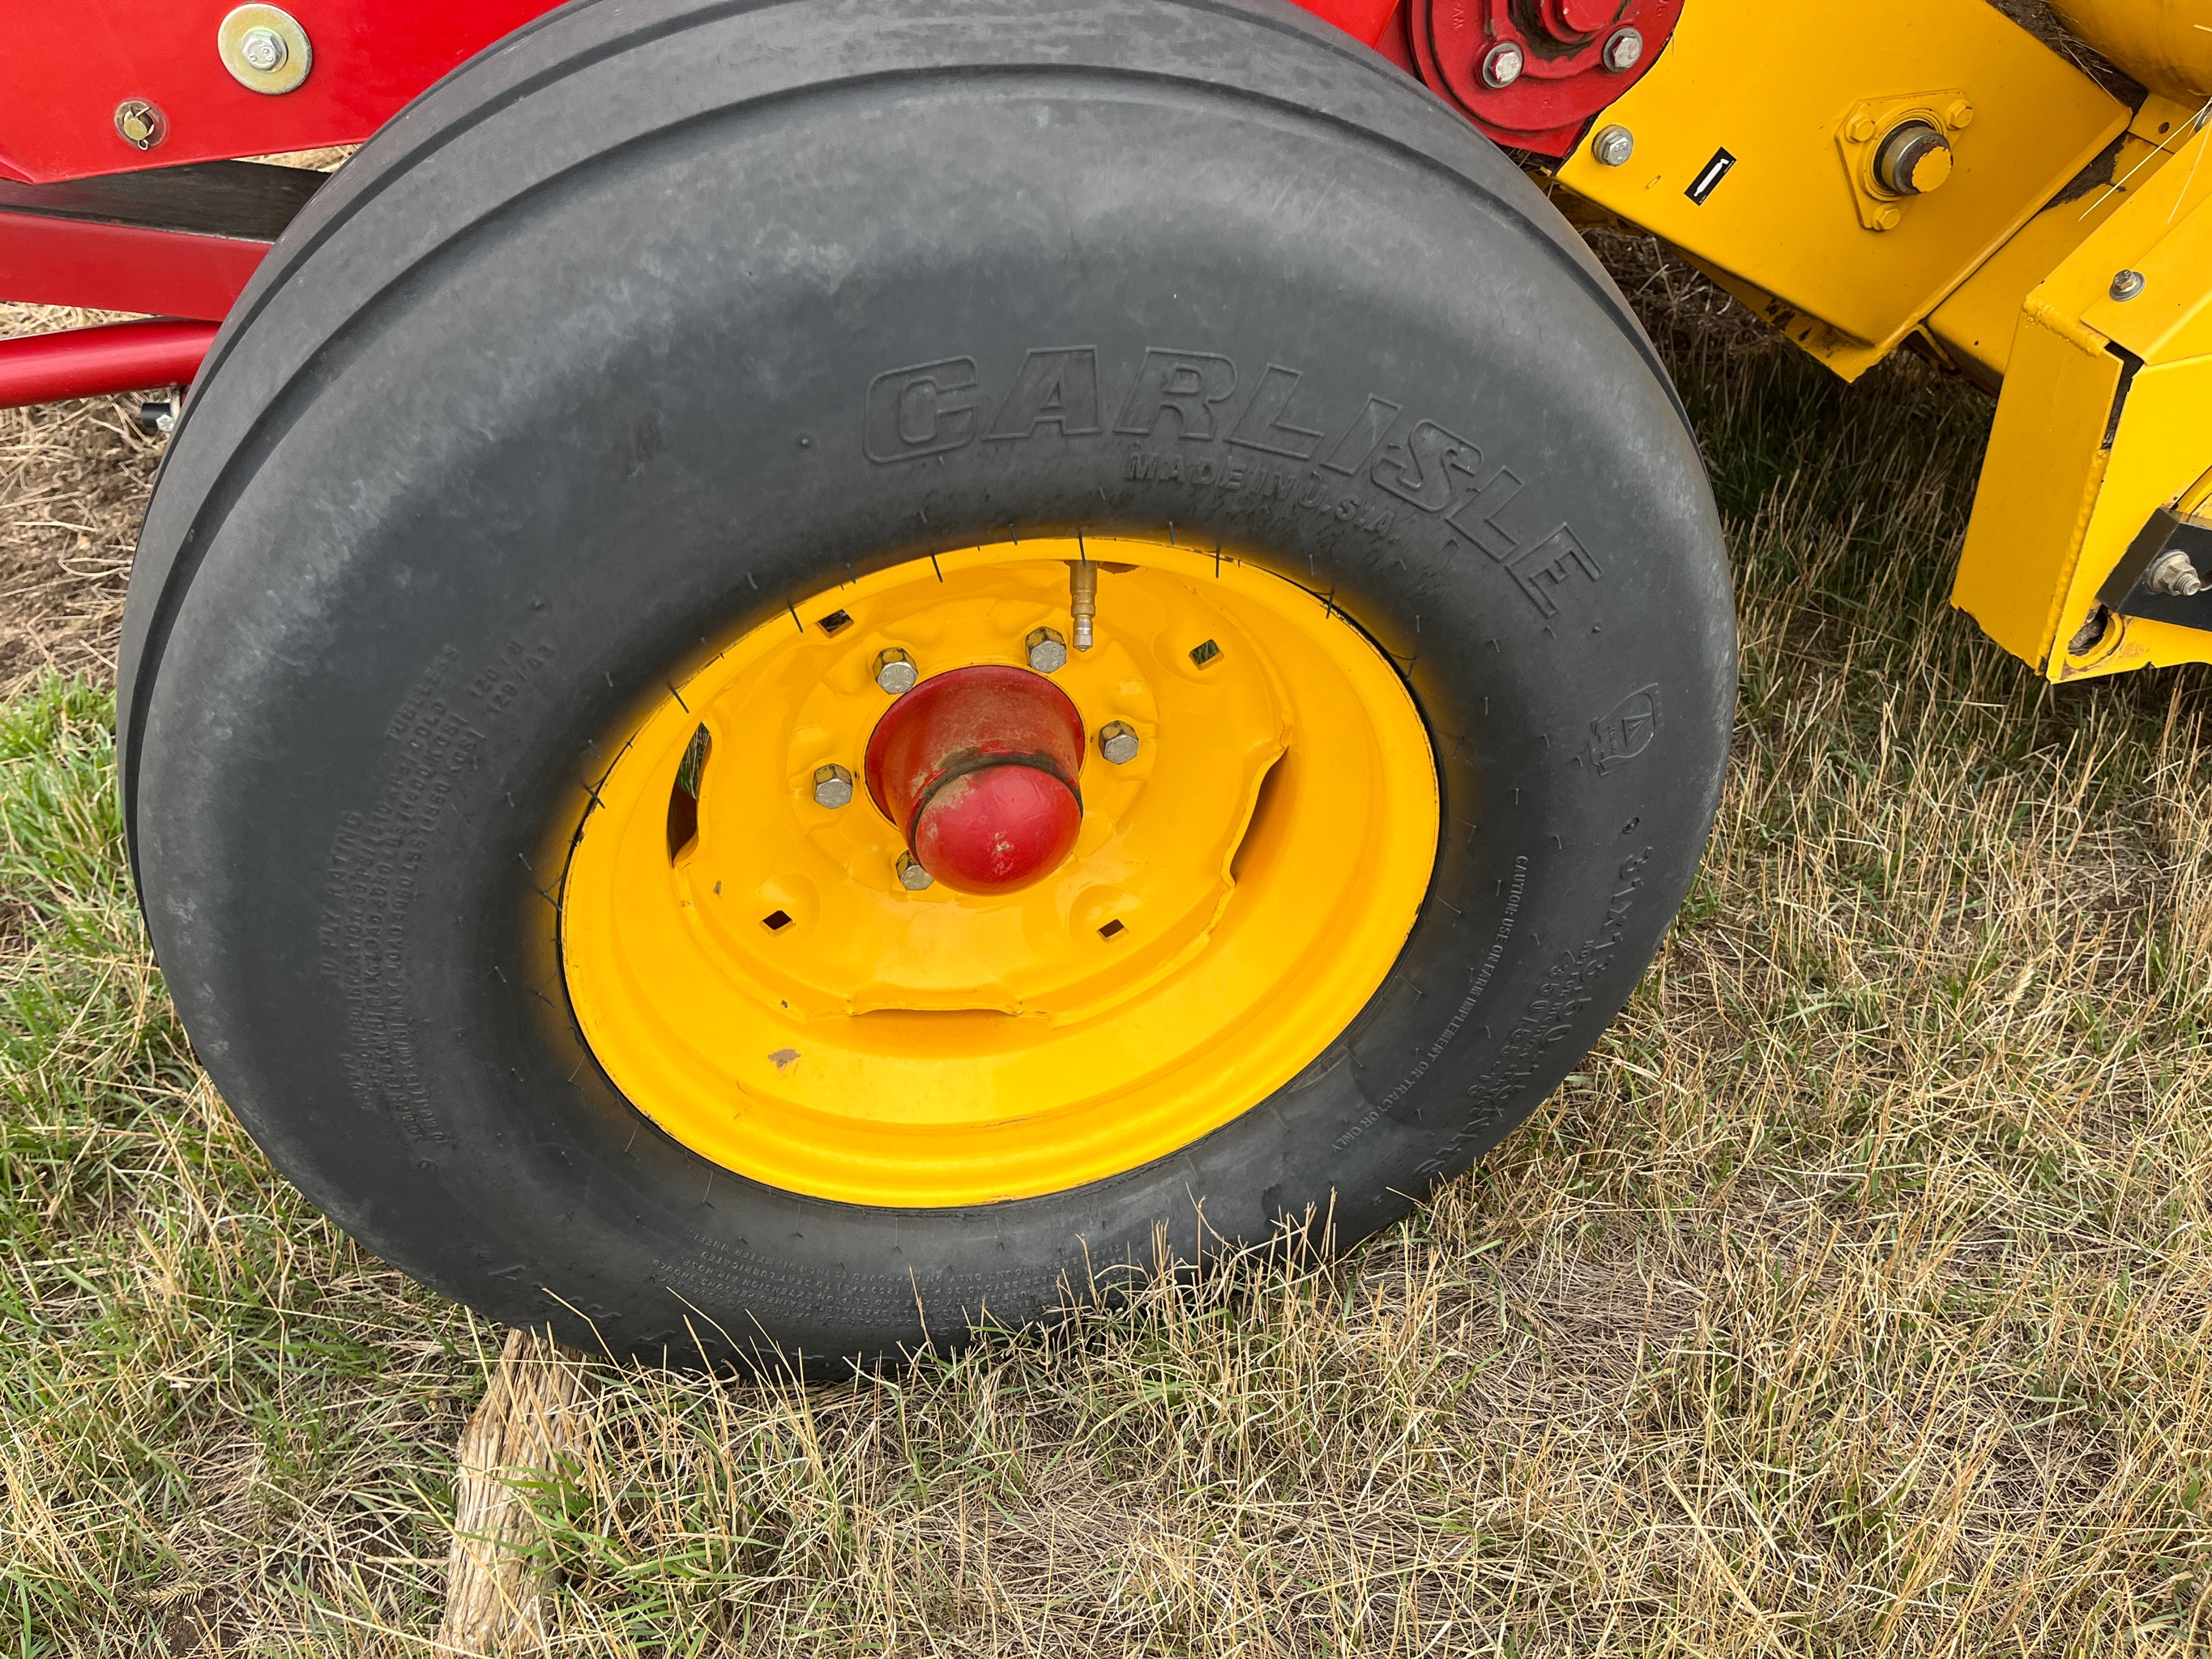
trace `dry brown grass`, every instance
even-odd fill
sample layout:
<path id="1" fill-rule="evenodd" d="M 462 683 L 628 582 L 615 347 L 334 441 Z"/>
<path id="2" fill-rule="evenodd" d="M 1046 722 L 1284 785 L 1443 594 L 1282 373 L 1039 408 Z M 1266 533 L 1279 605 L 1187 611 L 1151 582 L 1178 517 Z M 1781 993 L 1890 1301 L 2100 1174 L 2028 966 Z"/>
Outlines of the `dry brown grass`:
<path id="1" fill-rule="evenodd" d="M 2203 670 L 2052 690 L 1988 644 L 1943 602 L 1987 420 L 1984 402 L 1905 362 L 1846 392 L 1807 365 L 1693 320 L 1726 307 L 1677 270 L 1619 251 L 1699 418 L 1741 574 L 1746 676 L 1732 774 L 1710 860 L 1670 943 L 1604 1044 L 1527 1127 L 1404 1225 L 1337 1263 L 1257 1261 L 1076 1316 L 1056 1334 L 997 1335 L 899 1378 L 800 1389 L 587 1366 L 596 1400 L 574 1457 L 531 1484 L 532 1547 L 552 1577 L 546 1650 L 573 1654 L 2181 1654 L 2212 1647 L 2212 1103 L 2203 1019 L 2212 979 L 2212 807 Z M 19 698 L 0 778 L 0 875 L 27 921 L 0 951 L 0 1236 L 9 1248 L 0 1304 L 0 1499 L 14 1565 L 0 1565 L 0 1632 L 30 1653 L 423 1653 L 435 1624 L 453 1439 L 496 1336 L 360 1255 L 261 1164 L 190 1061 L 146 957 L 121 878 L 93 693 Z M 48 518 L 51 483 L 18 469 L 0 520 Z"/>
<path id="2" fill-rule="evenodd" d="M 158 441 L 140 432 L 130 416 L 136 401 L 105 398 L 27 409 L 0 410 L 0 696 L 21 690 L 45 672 L 112 678 L 123 602 L 137 527 L 161 451 Z M 0 338 L 109 320 L 106 314 L 0 303 Z"/>

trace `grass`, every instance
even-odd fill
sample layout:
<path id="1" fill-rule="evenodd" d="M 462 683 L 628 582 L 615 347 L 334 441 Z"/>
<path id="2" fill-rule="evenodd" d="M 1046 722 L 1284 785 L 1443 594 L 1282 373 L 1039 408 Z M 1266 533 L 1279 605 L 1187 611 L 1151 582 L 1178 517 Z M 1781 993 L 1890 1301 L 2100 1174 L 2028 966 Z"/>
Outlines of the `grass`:
<path id="1" fill-rule="evenodd" d="M 1904 361 L 1846 390 L 1804 362 L 1686 318 L 1711 295 L 1615 250 L 1672 357 L 1708 450 L 1740 576 L 1746 672 L 1732 773 L 1709 862 L 1662 956 L 1600 1048 L 1526 1127 L 1404 1225 L 1338 1262 L 1255 1261 L 1039 1334 L 1000 1334 L 895 1379 L 802 1390 L 592 1366 L 592 1411 L 574 1455 L 531 1487 L 552 1651 L 584 1654 L 2170 1655 L 2212 1650 L 2212 830 L 2206 674 L 2191 669 L 2053 690 L 1990 646 L 1944 599 L 1988 422 L 1985 401 Z M 453 1443 L 499 1334 L 365 1256 L 311 1212 L 258 1157 L 193 1064 L 146 953 L 121 860 L 101 687 L 46 673 L 0 716 L 0 1643 L 20 1654 L 425 1654 L 437 1620 Z"/>

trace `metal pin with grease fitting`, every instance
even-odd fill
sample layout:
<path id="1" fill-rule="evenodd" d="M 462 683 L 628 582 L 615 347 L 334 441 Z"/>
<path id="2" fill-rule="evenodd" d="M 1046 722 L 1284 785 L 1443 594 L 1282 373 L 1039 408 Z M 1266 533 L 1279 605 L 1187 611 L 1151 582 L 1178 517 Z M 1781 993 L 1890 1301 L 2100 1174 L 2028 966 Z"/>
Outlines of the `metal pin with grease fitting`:
<path id="1" fill-rule="evenodd" d="M 1097 566 L 1085 558 L 1071 562 L 1070 602 L 1075 649 L 1079 652 L 1090 650 L 1094 641 L 1094 619 L 1097 612 Z"/>

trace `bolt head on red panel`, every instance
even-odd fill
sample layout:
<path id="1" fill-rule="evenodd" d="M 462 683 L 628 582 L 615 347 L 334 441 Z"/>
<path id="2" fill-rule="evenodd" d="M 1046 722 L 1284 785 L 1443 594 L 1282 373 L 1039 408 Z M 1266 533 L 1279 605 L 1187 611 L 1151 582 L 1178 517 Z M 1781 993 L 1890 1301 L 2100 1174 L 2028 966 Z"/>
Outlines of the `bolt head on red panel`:
<path id="1" fill-rule="evenodd" d="M 1042 675 L 1025 669 L 986 665 L 952 670 L 921 681 L 888 708 L 870 738 L 866 763 L 866 786 L 875 804 L 903 832 L 915 862 L 948 887 L 977 895 L 1006 892 L 1030 885 L 1058 867 L 1073 850 L 1083 817 L 1077 782 L 1085 742 L 1081 717 L 1067 696 Z"/>
<path id="2" fill-rule="evenodd" d="M 1403 17 L 1407 47 L 1420 77 L 1439 94 L 1456 102 L 1479 128 L 1501 144 L 1555 157 L 1569 155 L 1595 118 L 1650 70 L 1680 19 L 1684 0 L 1407 0 Z M 1499 72 L 1503 63 L 1515 53 L 1511 74 Z"/>

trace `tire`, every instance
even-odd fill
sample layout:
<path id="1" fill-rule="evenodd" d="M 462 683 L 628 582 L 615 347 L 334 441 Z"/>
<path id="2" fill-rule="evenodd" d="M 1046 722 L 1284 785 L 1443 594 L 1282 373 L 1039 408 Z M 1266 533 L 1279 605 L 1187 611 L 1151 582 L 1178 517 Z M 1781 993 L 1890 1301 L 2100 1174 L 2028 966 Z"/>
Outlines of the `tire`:
<path id="1" fill-rule="evenodd" d="M 353 159 L 280 242 L 224 329 L 174 441 L 148 516 L 125 623 L 119 749 L 133 858 L 154 945 L 201 1059 L 263 1149 L 329 1217 L 389 1261 L 492 1317 L 641 1356 L 873 1359 L 1048 1313 L 1109 1264 L 1267 1238 L 1284 1218 L 1328 1213 L 1340 1243 L 1364 1237 L 1480 1155 L 1549 1093 L 1626 1000 L 1687 888 L 1714 813 L 1733 712 L 1734 616 L 1716 512 L 1679 402 L 1619 295 L 1547 203 L 1491 144 L 1390 65 L 1285 6 L 1156 0 L 721 4 L 649 0 L 567 8 L 434 88 Z M 563 970 L 561 882 L 611 761 L 724 644 L 890 568 L 992 541 L 1079 535 L 1215 550 L 1298 587 L 1388 656 L 1426 729 L 1440 828 L 1397 955 L 1354 1018 L 1311 1033 L 1297 1073 L 1185 1144 L 1106 1176 L 995 1203 L 867 1204 L 777 1187 L 705 1158 L 623 1096 L 585 1037 Z"/>

